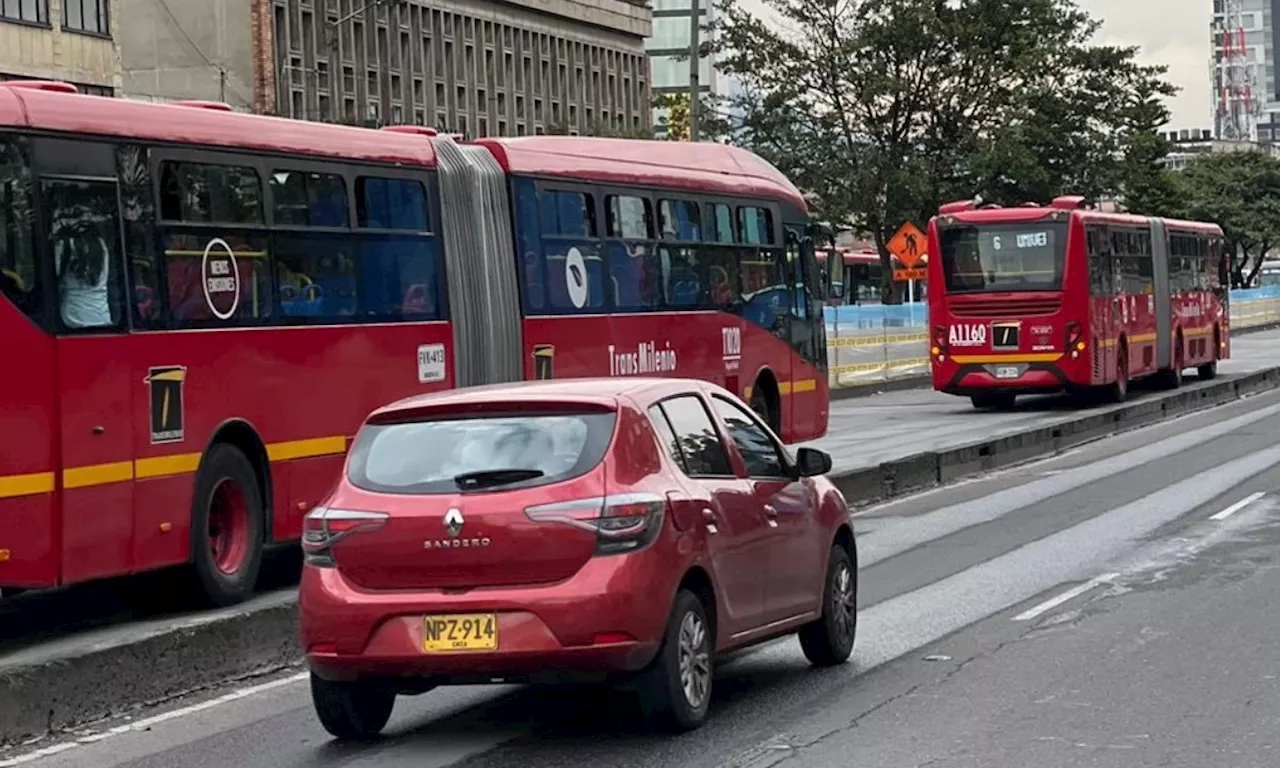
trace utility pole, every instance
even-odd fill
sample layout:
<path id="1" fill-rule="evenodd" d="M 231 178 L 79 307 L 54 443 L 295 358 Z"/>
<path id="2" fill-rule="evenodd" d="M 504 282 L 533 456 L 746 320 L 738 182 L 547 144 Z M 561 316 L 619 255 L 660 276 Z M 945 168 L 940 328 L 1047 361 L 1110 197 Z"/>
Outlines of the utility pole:
<path id="1" fill-rule="evenodd" d="M 690 47 L 690 93 L 688 113 L 689 125 L 689 138 L 691 142 L 699 142 L 700 102 L 700 13 L 702 0 L 691 0 Z"/>
<path id="2" fill-rule="evenodd" d="M 218 67 L 220 92 L 219 101 L 224 104 L 227 103 L 227 72 L 224 66 L 219 65 Z"/>

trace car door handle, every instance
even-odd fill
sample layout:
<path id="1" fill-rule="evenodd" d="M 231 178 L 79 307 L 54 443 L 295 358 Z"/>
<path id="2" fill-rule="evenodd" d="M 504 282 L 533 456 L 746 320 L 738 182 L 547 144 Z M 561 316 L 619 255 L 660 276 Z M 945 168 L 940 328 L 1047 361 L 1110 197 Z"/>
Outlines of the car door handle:
<path id="1" fill-rule="evenodd" d="M 776 507 L 765 503 L 764 507 L 764 511 L 768 519 L 768 525 L 772 528 L 776 528 L 778 525 L 776 518 L 778 513 Z"/>
<path id="2" fill-rule="evenodd" d="M 706 507 L 701 510 L 705 525 L 709 534 L 714 535 L 718 533 L 717 520 L 715 513 L 711 508 Z"/>

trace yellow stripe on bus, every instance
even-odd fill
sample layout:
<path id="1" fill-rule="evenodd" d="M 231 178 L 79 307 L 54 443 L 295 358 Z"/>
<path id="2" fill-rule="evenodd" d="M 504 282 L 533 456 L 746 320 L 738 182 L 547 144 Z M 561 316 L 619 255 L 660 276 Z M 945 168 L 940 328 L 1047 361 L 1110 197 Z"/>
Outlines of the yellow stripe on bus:
<path id="1" fill-rule="evenodd" d="M 272 461 L 281 461 L 346 453 L 346 436 L 334 436 L 276 443 L 267 445 L 268 458 Z"/>
<path id="2" fill-rule="evenodd" d="M 132 461 L 110 463 L 68 468 L 63 471 L 62 486 L 66 489 L 73 489 L 114 483 L 132 480 L 134 475 L 134 467 Z"/>
<path id="3" fill-rule="evenodd" d="M 1051 352 L 1053 353 L 1009 354 L 977 355 L 953 355 L 951 359 L 960 364 L 989 364 L 1012 363 L 1054 362 L 1063 357 L 1063 353 Z"/>
<path id="4" fill-rule="evenodd" d="M 202 455 L 198 453 L 184 453 L 125 461 L 65 468 L 62 473 L 62 488 L 67 489 L 79 489 L 128 481 L 195 473 Z M 346 452 L 346 436 L 331 436 L 267 444 L 268 460 L 275 462 L 342 454 Z M 55 491 L 56 475 L 53 471 L 0 477 L 0 499 L 45 494 Z"/>
<path id="5" fill-rule="evenodd" d="M 5 476 L 0 476 L 0 498 L 8 498 L 43 494 L 52 492 L 55 487 L 56 475 L 52 472 L 40 472 L 35 473 Z"/>

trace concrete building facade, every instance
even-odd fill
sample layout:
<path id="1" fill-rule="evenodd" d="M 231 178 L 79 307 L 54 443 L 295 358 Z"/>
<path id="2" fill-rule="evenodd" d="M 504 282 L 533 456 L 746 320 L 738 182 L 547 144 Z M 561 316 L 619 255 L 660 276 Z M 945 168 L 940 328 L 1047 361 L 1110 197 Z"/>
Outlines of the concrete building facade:
<path id="1" fill-rule="evenodd" d="M 302 119 L 353 123 L 420 124 L 472 136 L 523 135 L 559 130 L 585 132 L 601 125 L 632 130 L 650 125 L 649 73 L 643 45 L 651 30 L 651 10 L 640 0 L 210 0 L 174 8 L 163 0 L 117 0 L 131 21 L 122 40 L 125 91 L 128 96 L 161 100 L 208 99 L 225 101 L 235 108 Z"/>
<path id="2" fill-rule="evenodd" d="M 31 79 L 64 81 L 76 85 L 82 92 L 109 96 L 117 94 L 121 84 L 116 32 L 119 28 L 114 0 L 0 0 L 0 80 Z"/>

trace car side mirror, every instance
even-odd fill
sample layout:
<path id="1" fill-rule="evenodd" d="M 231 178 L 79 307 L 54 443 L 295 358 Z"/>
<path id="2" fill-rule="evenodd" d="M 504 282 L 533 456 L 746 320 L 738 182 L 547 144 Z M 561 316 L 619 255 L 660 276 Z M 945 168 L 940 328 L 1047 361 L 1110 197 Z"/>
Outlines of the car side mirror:
<path id="1" fill-rule="evenodd" d="M 811 448 L 802 447 L 797 450 L 797 467 L 801 477 L 808 477 L 826 475 L 832 471 L 832 458 L 827 452 Z"/>

